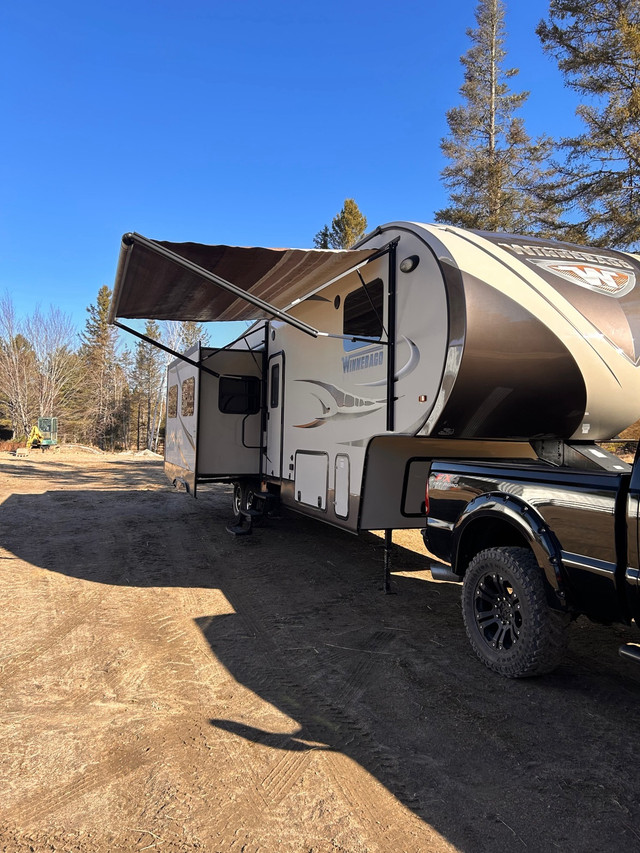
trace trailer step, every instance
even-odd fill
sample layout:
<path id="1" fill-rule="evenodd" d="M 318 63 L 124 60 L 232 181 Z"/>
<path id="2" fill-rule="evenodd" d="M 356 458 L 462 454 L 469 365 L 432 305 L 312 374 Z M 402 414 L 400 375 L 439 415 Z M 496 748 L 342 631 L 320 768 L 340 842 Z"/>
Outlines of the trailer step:
<path id="1" fill-rule="evenodd" d="M 632 660 L 640 664 L 640 645 L 631 643 L 627 643 L 629 644 L 624 644 L 619 647 L 619 655 L 624 658 Z"/>
<path id="2" fill-rule="evenodd" d="M 279 515 L 277 514 L 280 503 L 279 495 L 272 492 L 264 491 L 266 492 L 254 492 L 254 502 L 261 507 L 256 511 L 257 515 L 264 516 L 271 518 L 279 518 Z"/>
<path id="3" fill-rule="evenodd" d="M 434 579 L 440 581 L 459 583 L 462 581 L 461 577 L 453 572 L 450 567 L 444 564 L 436 562 L 432 562 L 429 568 Z"/>
<path id="4" fill-rule="evenodd" d="M 234 523 L 226 526 L 227 532 L 235 536 L 242 536 L 252 534 L 253 520 L 254 515 L 260 515 L 253 510 L 241 510 L 239 516 L 234 521 Z"/>

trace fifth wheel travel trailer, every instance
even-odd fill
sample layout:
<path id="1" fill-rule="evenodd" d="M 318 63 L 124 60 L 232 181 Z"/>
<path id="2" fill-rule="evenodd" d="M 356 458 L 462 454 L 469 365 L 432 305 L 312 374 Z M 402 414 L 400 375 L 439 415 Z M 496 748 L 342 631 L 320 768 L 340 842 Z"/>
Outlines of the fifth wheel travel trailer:
<path id="1" fill-rule="evenodd" d="M 235 510 L 249 513 L 270 498 L 294 510 L 351 531 L 391 529 L 424 526 L 425 480 L 433 458 L 533 460 L 569 454 L 586 466 L 615 467 L 616 459 L 593 443 L 611 438 L 640 417 L 640 324 L 639 259 L 631 254 L 522 236 L 477 232 L 441 225 L 395 222 L 377 228 L 351 250 L 271 249 L 156 241 L 131 233 L 123 237 L 110 320 L 123 329 L 122 318 L 252 322 L 246 333 L 224 348 L 197 348 L 176 358 L 169 368 L 165 462 L 168 476 L 195 496 L 200 483 L 219 481 L 235 484 Z"/>

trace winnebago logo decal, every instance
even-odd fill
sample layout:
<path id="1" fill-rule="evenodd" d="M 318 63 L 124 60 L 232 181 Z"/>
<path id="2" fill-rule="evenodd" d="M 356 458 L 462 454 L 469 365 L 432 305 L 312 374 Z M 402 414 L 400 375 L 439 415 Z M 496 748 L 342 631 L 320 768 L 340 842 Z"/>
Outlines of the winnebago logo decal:
<path id="1" fill-rule="evenodd" d="M 343 374 L 350 373 L 385 364 L 385 356 L 383 348 L 379 347 L 374 350 L 342 357 Z M 420 350 L 413 341 L 405 336 L 401 336 L 397 344 L 406 344 L 408 350 L 407 361 L 395 372 L 395 379 L 398 380 L 405 377 L 414 371 L 420 362 Z M 376 380 L 355 383 L 361 387 L 383 387 L 387 382 L 386 377 Z"/>
<path id="2" fill-rule="evenodd" d="M 498 243 L 500 247 L 538 267 L 567 281 L 594 292 L 619 298 L 627 294 L 635 287 L 636 277 L 633 266 L 626 259 L 613 255 L 604 255 L 596 252 L 582 251 L 560 247 L 511 243 Z"/>
<path id="3" fill-rule="evenodd" d="M 383 348 L 381 347 L 372 351 L 359 354 L 347 355 L 342 357 L 342 361 L 343 373 L 349 373 L 381 365 L 384 363 L 384 357 Z"/>

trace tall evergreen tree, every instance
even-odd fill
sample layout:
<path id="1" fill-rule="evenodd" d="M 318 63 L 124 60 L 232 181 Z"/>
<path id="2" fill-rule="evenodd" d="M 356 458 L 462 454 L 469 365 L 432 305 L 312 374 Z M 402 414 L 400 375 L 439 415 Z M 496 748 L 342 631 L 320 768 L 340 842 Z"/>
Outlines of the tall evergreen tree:
<path id="1" fill-rule="evenodd" d="M 83 414 L 83 431 L 86 439 L 104 449 L 115 446 L 116 440 L 115 427 L 118 418 L 117 403 L 120 374 L 116 350 L 117 329 L 108 323 L 108 318 L 111 295 L 110 289 L 105 285 L 100 288 L 96 304 L 90 305 L 87 309 L 89 316 L 86 321 L 85 329 L 81 336 L 82 343 L 80 353 L 85 369 L 85 377 L 83 398 L 80 403 Z"/>
<path id="2" fill-rule="evenodd" d="M 314 247 L 319 248 L 349 249 L 366 233 L 367 219 L 361 212 L 353 199 L 346 199 L 341 210 L 332 220 L 331 227 L 326 225 L 314 236 Z"/>
<path id="3" fill-rule="evenodd" d="M 331 236 L 331 229 L 326 223 L 321 230 L 315 235 L 314 240 L 314 247 L 322 249 L 327 249 L 331 248 L 330 242 Z"/>
<path id="4" fill-rule="evenodd" d="M 207 346 L 209 342 L 209 333 L 203 324 L 195 321 L 181 321 L 179 325 L 181 349 L 187 349 L 200 342 L 203 346 Z"/>
<path id="5" fill-rule="evenodd" d="M 450 162 L 442 171 L 442 179 L 449 192 L 450 206 L 436 212 L 437 221 L 470 228 L 523 233 L 547 230 L 548 223 L 554 221 L 556 213 L 552 205 L 538 197 L 535 190 L 544 177 L 544 162 L 550 151 L 550 141 L 543 138 L 532 141 L 525 131 L 523 120 L 514 114 L 527 100 L 528 92 L 512 93 L 507 82 L 519 72 L 516 68 L 504 69 L 505 14 L 503 0 L 480 0 L 475 13 L 477 27 L 466 31 L 473 45 L 461 59 L 464 70 L 464 82 L 460 90 L 465 103 L 448 111 L 447 118 L 450 133 L 441 143 L 442 151 Z"/>
<path id="6" fill-rule="evenodd" d="M 537 31 L 545 50 L 555 57 L 568 85 L 588 101 L 578 107 L 577 114 L 585 124 L 584 132 L 560 141 L 567 158 L 558 167 L 558 178 L 551 189 L 572 214 L 573 222 L 564 225 L 569 234 L 596 244 L 632 248 L 640 248 L 640 218 L 638 214 L 638 201 L 640 197 L 640 0 L 551 0 L 548 19 L 539 24 Z"/>

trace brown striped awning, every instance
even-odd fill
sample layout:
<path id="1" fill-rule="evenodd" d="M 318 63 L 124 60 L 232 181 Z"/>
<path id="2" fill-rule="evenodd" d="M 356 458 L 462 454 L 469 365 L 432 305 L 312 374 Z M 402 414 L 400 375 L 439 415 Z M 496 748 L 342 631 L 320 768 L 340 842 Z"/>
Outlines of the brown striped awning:
<path id="1" fill-rule="evenodd" d="M 172 320 L 188 320 L 200 322 L 261 319 L 282 311 L 320 287 L 364 262 L 379 250 L 342 250 L 242 247 L 156 241 L 133 234 L 124 234 L 110 313 L 111 323 L 118 318 Z"/>

